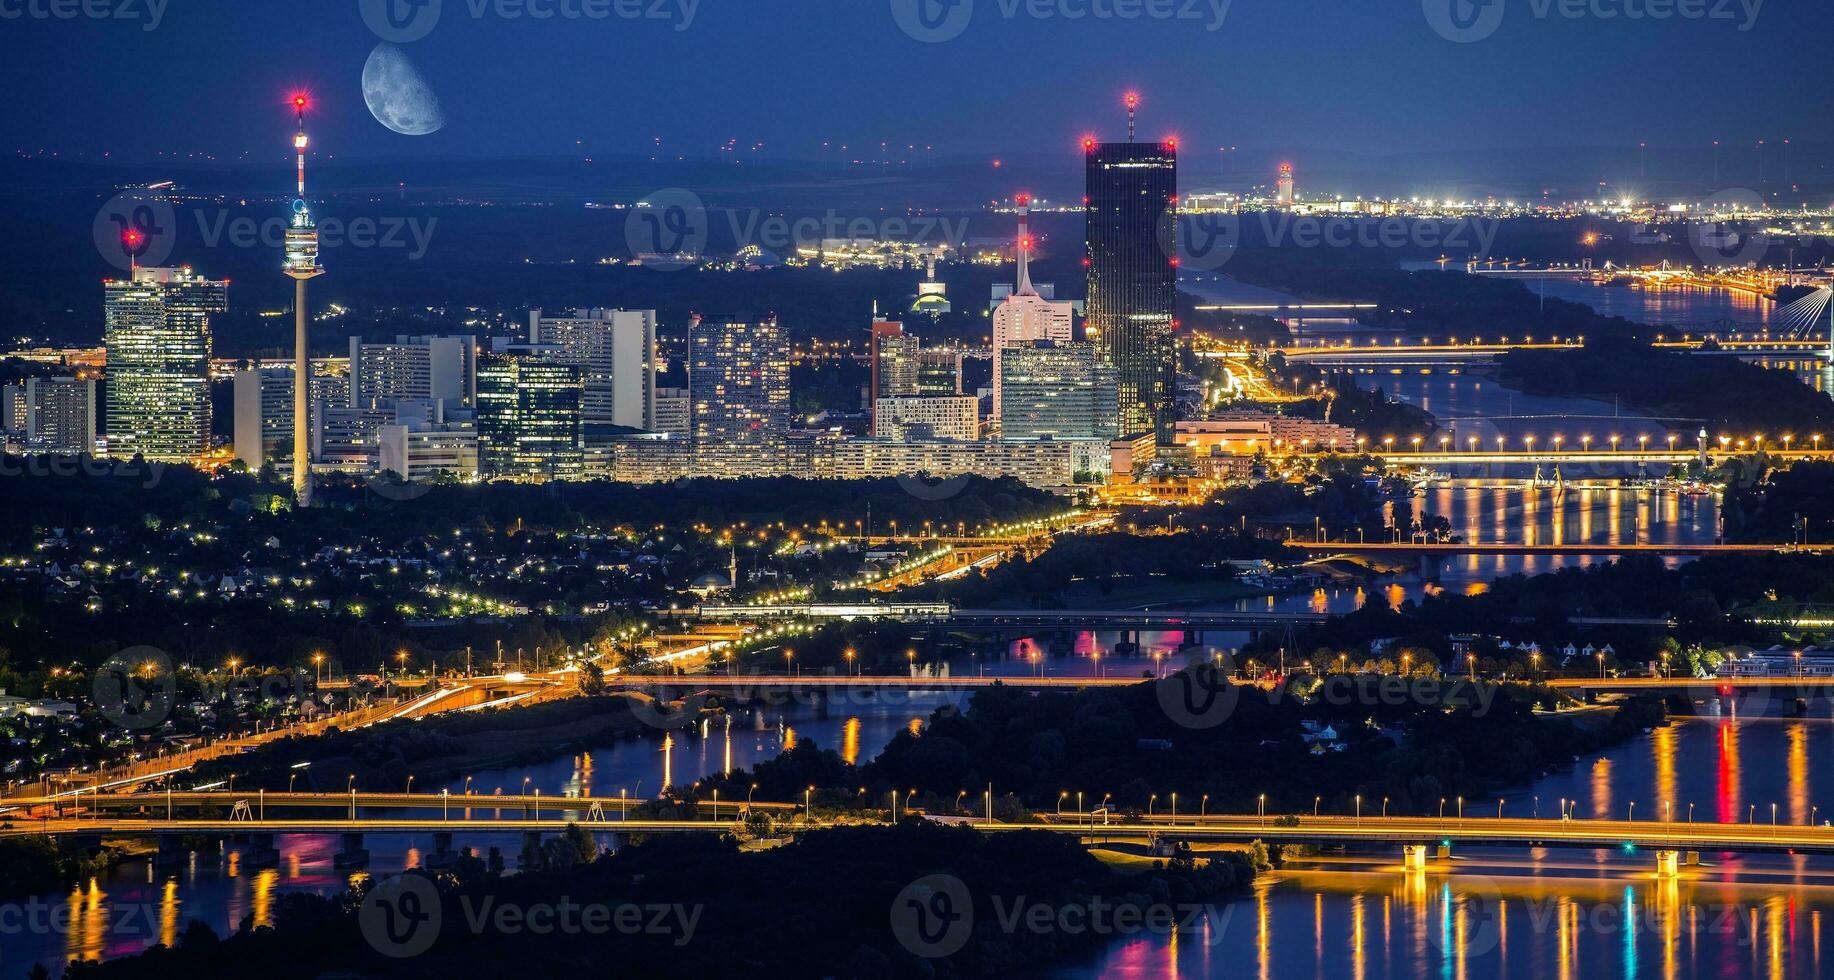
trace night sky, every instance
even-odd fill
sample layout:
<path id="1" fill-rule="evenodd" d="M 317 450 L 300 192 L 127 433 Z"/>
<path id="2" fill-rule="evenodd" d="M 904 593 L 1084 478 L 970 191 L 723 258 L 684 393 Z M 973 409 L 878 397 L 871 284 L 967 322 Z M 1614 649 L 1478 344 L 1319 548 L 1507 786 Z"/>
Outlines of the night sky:
<path id="1" fill-rule="evenodd" d="M 1319 148 L 1381 154 L 1526 146 L 1700 146 L 1717 137 L 1747 153 L 1758 138 L 1816 141 L 1832 106 L 1826 56 L 1834 36 L 1827 5 L 1796 0 L 1681 0 L 1676 7 L 1718 16 L 1658 20 L 1564 16 L 1557 0 L 1503 0 L 1503 21 L 1484 41 L 1457 44 L 1436 33 L 1420 0 L 1232 0 L 1220 30 L 1208 30 L 1220 0 L 1155 0 L 1191 17 L 1065 20 L 1064 10 L 1109 9 L 1116 0 L 958 0 L 972 16 L 953 40 L 924 44 L 900 29 L 895 12 L 948 0 L 699 0 L 686 30 L 678 30 L 686 0 L 640 0 L 664 19 L 503 18 L 499 0 L 447 0 L 431 33 L 400 46 L 436 90 L 448 117 L 444 129 L 424 138 L 392 134 L 364 111 L 359 78 L 377 38 L 354 0 L 89 0 L 124 16 L 100 20 L 35 18 L 30 11 L 78 0 L 0 0 L 0 57 L 7 88 L 0 131 L 14 151 L 144 161 L 159 151 L 280 159 L 287 155 L 285 94 L 296 85 L 313 90 L 318 150 L 342 156 L 648 154 L 659 136 L 667 156 L 713 157 L 730 138 L 745 157 L 759 141 L 770 158 L 820 159 L 824 139 L 876 158 L 878 141 L 933 146 L 932 158 L 1070 151 L 1084 132 L 1118 135 L 1121 91 L 1140 89 L 1144 135 L 1180 134 L 1190 150 Z M 1642 10 L 1650 0 L 1594 0 L 1601 11 Z M 576 9 L 595 0 L 533 0 L 544 9 Z M 165 6 L 156 30 L 147 31 L 154 4 Z"/>

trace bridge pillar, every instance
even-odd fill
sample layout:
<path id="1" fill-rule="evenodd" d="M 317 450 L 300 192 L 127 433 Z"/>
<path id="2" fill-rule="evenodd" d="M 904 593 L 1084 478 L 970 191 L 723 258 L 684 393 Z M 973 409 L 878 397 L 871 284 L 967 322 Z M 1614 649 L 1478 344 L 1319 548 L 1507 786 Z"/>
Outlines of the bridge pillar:
<path id="1" fill-rule="evenodd" d="M 438 831 L 433 834 L 434 849 L 433 854 L 429 855 L 425 863 L 429 869 L 436 869 L 449 867 L 456 862 L 458 855 L 453 848 L 453 834 L 449 831 Z"/>
<path id="2" fill-rule="evenodd" d="M 182 839 L 175 835 L 163 834 L 157 838 L 157 850 L 152 860 L 155 871 L 173 870 L 187 863 L 191 852 L 183 846 Z"/>
<path id="3" fill-rule="evenodd" d="M 341 869 L 361 868 L 367 866 L 370 860 L 370 853 L 364 846 L 364 839 L 362 833 L 342 833 L 339 851 L 334 854 L 333 862 L 334 868 Z"/>
<path id="4" fill-rule="evenodd" d="M 1426 845 L 1403 845 L 1403 868 L 1408 871 L 1424 871 L 1428 864 L 1427 850 Z"/>
<path id="5" fill-rule="evenodd" d="M 1450 845 L 1441 843 L 1436 848 L 1436 860 L 1449 860 L 1453 854 Z"/>
<path id="6" fill-rule="evenodd" d="M 1194 629 L 1188 629 L 1184 631 L 1181 645 L 1181 649 L 1185 649 L 1197 646 L 1201 643 L 1200 632 Z"/>
<path id="7" fill-rule="evenodd" d="M 250 867 L 259 868 L 273 867 L 279 863 L 279 853 L 275 845 L 275 835 L 271 833 L 250 834 L 250 848 L 243 854 L 242 863 Z"/>
<path id="8" fill-rule="evenodd" d="M 621 833 L 611 833 L 602 835 L 605 842 L 605 849 L 614 854 L 621 850 L 625 842 L 625 835 Z"/>
<path id="9" fill-rule="evenodd" d="M 530 830 L 523 833 L 523 848 L 518 857 L 519 867 L 533 867 L 537 866 L 542 845 L 542 832 L 538 830 Z"/>
<path id="10" fill-rule="evenodd" d="M 1658 850 L 1655 855 L 1656 863 L 1656 876 L 1660 879 L 1676 878 L 1679 873 L 1679 866 L 1680 852 L 1675 850 Z"/>

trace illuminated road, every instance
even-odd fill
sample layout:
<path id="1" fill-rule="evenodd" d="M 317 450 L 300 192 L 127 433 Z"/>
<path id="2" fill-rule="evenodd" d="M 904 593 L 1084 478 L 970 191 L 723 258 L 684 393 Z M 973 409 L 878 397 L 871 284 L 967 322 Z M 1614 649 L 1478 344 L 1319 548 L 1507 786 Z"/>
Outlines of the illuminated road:
<path id="1" fill-rule="evenodd" d="M 1286 843 L 1559 847 L 1724 852 L 1789 852 L 1834 854 L 1834 827 L 1762 823 L 1692 823 L 1665 819 L 1633 821 L 1538 818 L 1225 815 L 1162 815 L 1104 824 L 1096 815 L 1065 815 L 1054 821 L 1004 822 L 959 818 L 949 820 L 987 832 L 1035 830 L 1089 837 L 1168 837 L 1182 840 L 1255 841 Z M 0 829 L 0 835 L 166 836 L 192 834 L 324 834 L 558 831 L 570 823 L 557 808 L 553 817 L 496 819 L 399 816 L 351 819 L 197 819 L 159 820 L 111 818 L 26 821 Z M 583 821 L 594 828 L 636 833 L 723 832 L 733 826 L 727 820 L 606 819 Z M 790 829 L 819 829 L 837 824 L 794 819 Z"/>
<path id="2" fill-rule="evenodd" d="M 163 812 L 170 806 L 172 812 L 209 806 L 229 810 L 239 803 L 247 803 L 259 817 L 263 809 L 333 809 L 349 812 L 354 805 L 360 811 L 368 809 L 429 809 L 459 813 L 465 811 L 591 811 L 594 807 L 606 812 L 625 812 L 655 801 L 641 797 L 572 797 L 534 794 L 496 794 L 475 792 L 470 794 L 349 792 L 324 793 L 209 790 L 135 793 L 82 793 L 79 798 L 68 795 L 22 797 L 6 801 L 6 806 L 33 809 L 52 804 L 80 807 L 87 812 L 135 809 Z M 757 809 L 789 809 L 793 805 L 761 802 L 753 804 Z M 744 802 L 720 801 L 720 810 L 730 811 Z"/>

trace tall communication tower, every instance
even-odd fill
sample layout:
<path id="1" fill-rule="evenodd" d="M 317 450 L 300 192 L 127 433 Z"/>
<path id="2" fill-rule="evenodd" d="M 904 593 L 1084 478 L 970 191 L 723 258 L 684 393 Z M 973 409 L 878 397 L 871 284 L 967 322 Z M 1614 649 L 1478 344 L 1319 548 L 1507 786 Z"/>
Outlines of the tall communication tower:
<path id="1" fill-rule="evenodd" d="M 291 99 L 298 126 L 294 141 L 297 157 L 297 195 L 292 204 L 292 216 L 284 237 L 285 258 L 283 267 L 286 275 L 295 280 L 295 346 L 293 470 L 293 487 L 299 506 L 309 505 L 311 497 L 309 432 L 310 370 L 308 339 L 307 282 L 325 273 L 318 263 L 319 243 L 318 234 L 305 199 L 305 163 L 308 140 L 303 118 L 310 101 L 304 94 L 295 94 Z"/>
<path id="2" fill-rule="evenodd" d="M 1137 91 L 1130 91 L 1124 94 L 1124 104 L 1127 110 L 1128 121 L 1127 142 L 1132 143 L 1135 139 L 1135 124 L 1137 110 L 1140 104 L 1141 98 Z"/>

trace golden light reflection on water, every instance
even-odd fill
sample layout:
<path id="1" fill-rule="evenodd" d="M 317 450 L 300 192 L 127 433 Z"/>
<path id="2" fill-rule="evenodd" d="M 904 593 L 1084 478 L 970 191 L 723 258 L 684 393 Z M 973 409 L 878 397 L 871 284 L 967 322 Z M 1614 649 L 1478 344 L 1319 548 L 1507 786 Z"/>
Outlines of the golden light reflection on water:
<path id="1" fill-rule="evenodd" d="M 1367 967 L 1365 941 L 1365 896 L 1360 893 L 1351 898 L 1351 931 L 1352 975 L 1355 980 L 1365 980 Z"/>
<path id="2" fill-rule="evenodd" d="M 1658 805 L 1672 804 L 1677 798 L 1678 788 L 1676 757 L 1678 746 L 1678 733 L 1674 725 L 1656 728 L 1652 733 L 1650 742 Z"/>
<path id="3" fill-rule="evenodd" d="M 859 760 L 862 723 L 860 717 L 849 717 L 842 725 L 840 753 L 844 761 L 850 764 L 856 764 Z"/>
<path id="4" fill-rule="evenodd" d="M 1701 975 L 1785 978 L 1820 976 L 1822 911 L 1834 904 L 1834 870 L 1811 871 L 1809 883 L 1792 887 L 1764 881 L 1737 883 L 1712 878 L 1711 871 L 1662 881 L 1617 864 L 1604 878 L 1578 878 L 1511 873 L 1495 878 L 1478 870 L 1395 874 L 1388 870 L 1347 870 L 1341 861 L 1322 859 L 1318 867 L 1290 867 L 1256 890 L 1257 956 L 1261 975 L 1336 977 L 1436 976 L 1450 980 L 1541 974 L 1572 980 L 1600 976 L 1681 978 Z M 1273 932 L 1283 924 L 1297 925 L 1300 914 L 1311 921 L 1313 963 L 1291 962 L 1291 943 L 1275 947 Z M 1379 897 L 1384 903 L 1380 920 L 1371 914 L 1370 903 Z M 1282 950 L 1279 967 L 1272 967 L 1269 947 Z M 1403 962 L 1396 973 L 1391 950 L 1397 945 Z"/>
<path id="5" fill-rule="evenodd" d="M 1601 757 L 1594 762 L 1591 771 L 1590 786 L 1592 815 L 1593 819 L 1609 819 L 1612 815 L 1612 765 L 1609 757 Z"/>
<path id="6" fill-rule="evenodd" d="M 256 927 L 273 925 L 273 901 L 275 896 L 274 887 L 278 879 L 277 870 L 269 868 L 261 870 L 254 875 L 251 882 L 252 906 L 251 912 L 253 923 Z"/>
<path id="7" fill-rule="evenodd" d="M 168 947 L 175 947 L 180 917 L 180 904 L 178 894 L 178 881 L 169 878 L 162 887 L 159 918 L 159 942 Z"/>
<path id="8" fill-rule="evenodd" d="M 1787 803 L 1791 823 L 1808 824 L 1811 818 L 1809 761 L 1808 756 L 1809 729 L 1802 725 L 1794 725 L 1787 730 Z"/>

